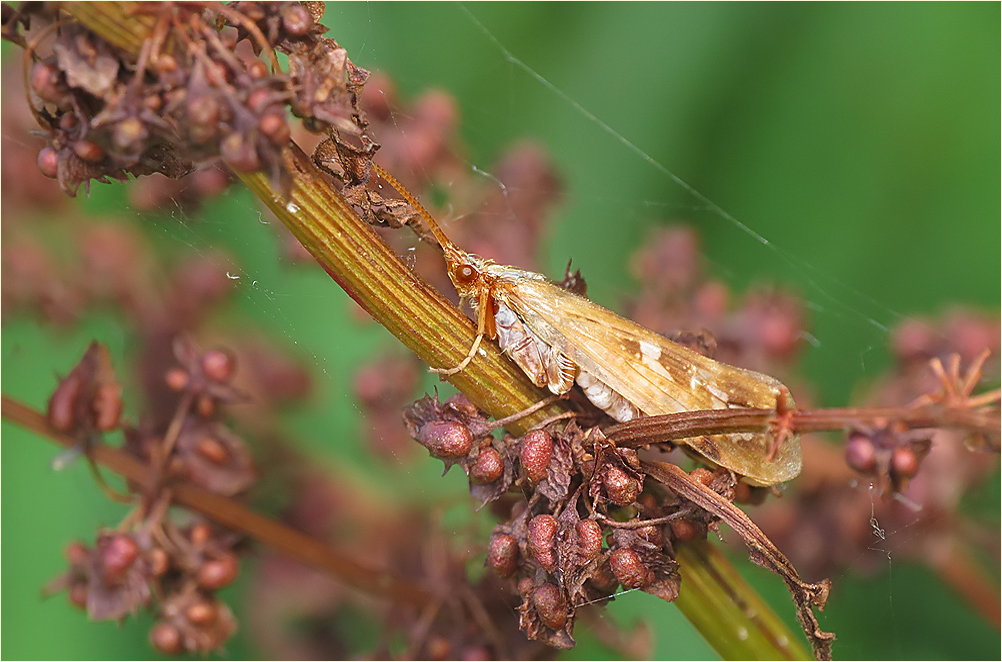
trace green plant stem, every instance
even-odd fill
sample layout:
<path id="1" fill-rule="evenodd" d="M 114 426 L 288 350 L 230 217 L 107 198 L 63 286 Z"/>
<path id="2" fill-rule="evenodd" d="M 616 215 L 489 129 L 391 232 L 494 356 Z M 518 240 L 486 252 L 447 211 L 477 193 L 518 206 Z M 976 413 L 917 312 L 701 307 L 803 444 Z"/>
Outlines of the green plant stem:
<path id="1" fill-rule="evenodd" d="M 412 272 L 372 229 L 362 221 L 306 155 L 294 143 L 284 152 L 285 166 L 292 175 L 292 188 L 287 194 L 277 190 L 263 173 L 241 173 L 240 178 L 280 219 L 334 279 L 360 305 L 421 358 L 433 366 L 450 367 L 459 364 L 475 338 L 475 327 L 455 306 Z M 796 644 L 792 634 L 719 552 L 710 557 L 712 546 L 696 547 L 679 558 L 684 583 L 677 603 L 682 613 L 694 624 L 716 651 L 727 659 L 810 659 L 803 647 Z M 544 396 L 513 363 L 504 358 L 494 343 L 484 342 L 480 353 L 465 369 L 448 380 L 493 417 L 503 417 L 526 409 Z M 89 3 L 75 3 L 66 10 L 91 30 L 137 55 L 140 43 L 122 34 L 149 35 L 149 24 L 137 21 L 129 3 L 107 3 L 98 11 Z M 560 401 L 507 427 L 515 435 L 566 408 Z M 757 605 L 753 615 L 739 605 Z M 734 634 L 748 632 L 744 639 Z"/>
<path id="2" fill-rule="evenodd" d="M 676 545 L 676 560 L 683 569 L 683 588 L 675 602 L 678 607 L 724 659 L 745 659 L 751 651 L 772 651 L 773 659 L 812 659 L 798 638 L 794 637 L 775 613 L 744 580 L 721 551 L 706 540 Z M 686 586 L 693 590 L 685 591 Z"/>
<path id="3" fill-rule="evenodd" d="M 292 189 L 284 195 L 261 173 L 240 173 L 240 179 L 274 212 L 331 276 L 355 301 L 417 355 L 432 366 L 447 367 L 457 365 L 466 355 L 476 336 L 474 324 L 450 302 L 408 268 L 374 230 L 360 219 L 312 161 L 293 143 L 284 153 L 285 166 L 292 175 Z M 532 385 L 527 376 L 503 355 L 494 343 L 483 341 L 481 350 L 467 368 L 447 379 L 474 402 L 497 419 L 524 410 L 549 395 Z M 514 434 L 518 434 L 566 409 L 559 401 L 506 427 Z"/>

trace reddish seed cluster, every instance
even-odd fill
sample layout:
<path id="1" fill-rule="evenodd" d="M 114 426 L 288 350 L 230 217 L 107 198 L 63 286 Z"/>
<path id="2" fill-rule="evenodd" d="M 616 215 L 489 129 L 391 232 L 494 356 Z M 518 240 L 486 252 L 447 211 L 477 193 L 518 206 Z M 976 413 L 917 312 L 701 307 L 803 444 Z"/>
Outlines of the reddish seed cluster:
<path id="1" fill-rule="evenodd" d="M 174 342 L 174 353 L 180 365 L 167 370 L 164 380 L 170 390 L 177 392 L 181 397 L 174 415 L 166 429 L 142 427 L 126 430 L 126 449 L 142 459 L 162 463 L 169 472 L 219 494 L 233 496 L 246 490 L 256 481 L 256 475 L 250 454 L 244 441 L 216 418 L 220 405 L 246 401 L 246 395 L 231 384 L 235 373 L 235 361 L 231 354 L 223 350 L 209 350 L 201 354 L 189 339 L 181 338 Z M 177 436 L 165 441 L 163 436 L 168 429 Z"/>
<path id="2" fill-rule="evenodd" d="M 107 348 L 94 342 L 89 347 L 78 365 L 59 384 L 49 400 L 48 411 L 48 420 L 51 427 L 59 432 L 73 434 L 83 443 L 88 443 L 95 435 L 119 428 L 122 410 L 121 386 L 116 379 Z"/>
<path id="3" fill-rule="evenodd" d="M 161 652 L 174 655 L 186 652 L 208 652 L 220 648 L 236 630 L 236 623 L 228 608 L 212 596 L 214 592 L 229 585 L 236 579 L 239 569 L 238 559 L 230 549 L 234 537 L 214 530 L 205 523 L 195 524 L 186 531 L 175 530 L 169 522 L 149 522 L 134 534 L 104 531 L 100 533 L 93 549 L 75 541 L 67 547 L 66 558 L 70 565 L 68 572 L 50 585 L 49 591 L 66 589 L 70 603 L 88 612 L 92 620 L 119 620 L 144 608 L 154 608 L 160 617 L 151 631 L 151 643 Z"/>
<path id="4" fill-rule="evenodd" d="M 906 489 L 908 481 L 918 473 L 920 463 L 928 453 L 931 447 L 930 433 L 921 431 L 903 431 L 892 424 L 879 429 L 871 428 L 855 430 L 848 435 L 845 447 L 845 461 L 850 468 L 862 474 L 890 479 L 888 489 L 892 492 L 900 493 Z"/>
<path id="5" fill-rule="evenodd" d="M 239 560 L 233 549 L 238 537 L 200 522 L 179 530 L 167 513 L 168 495 L 145 494 L 136 512 L 127 519 L 122 531 L 100 532 L 93 549 L 77 542 L 66 548 L 70 570 L 49 588 L 67 590 L 70 602 L 86 610 L 93 620 L 119 620 L 143 607 L 155 610 L 160 617 L 151 634 L 151 643 L 163 653 L 206 652 L 220 648 L 237 628 L 230 610 L 212 595 L 233 582 L 239 571 Z M 148 420 L 135 427 L 121 423 L 122 400 L 107 349 L 93 342 L 78 365 L 61 381 L 49 402 L 48 419 L 52 428 L 80 439 L 86 449 L 99 442 L 101 433 L 123 426 L 127 449 L 148 463 L 153 471 L 166 479 L 180 477 L 227 497 L 247 490 L 255 479 L 249 452 L 240 437 L 214 419 L 220 404 L 240 400 L 241 394 L 230 384 L 236 372 L 233 356 L 219 349 L 201 353 L 186 341 L 176 343 L 177 356 L 183 367 L 167 371 L 166 382 L 183 395 L 170 424 L 159 428 Z"/>
<path id="6" fill-rule="evenodd" d="M 189 255 L 172 265 L 161 265 L 138 229 L 122 223 L 79 223 L 79 219 L 68 215 L 49 224 L 27 223 L 6 225 L 2 259 L 2 302 L 4 314 L 28 312 L 39 315 L 47 321 L 62 325 L 72 323 L 89 309 L 113 306 L 122 310 L 129 321 L 150 337 L 170 335 L 197 325 L 213 307 L 232 291 L 233 282 L 226 278 L 226 270 L 235 268 L 226 254 L 210 251 Z M 165 282 L 155 279 L 162 270 L 169 272 Z M 59 233 L 58 241 L 48 240 L 54 227 Z"/>
<path id="7" fill-rule="evenodd" d="M 531 431 L 519 440 L 506 434 L 500 440 L 490 435 L 493 424 L 462 395 L 441 402 L 427 396 L 405 410 L 404 419 L 412 436 L 449 467 L 459 464 L 469 474 L 471 494 L 483 502 L 494 502 L 509 521 L 494 528 L 485 562 L 497 576 L 516 588 L 523 601 L 520 610 L 521 629 L 531 638 L 563 649 L 574 645 L 572 633 L 578 605 L 594 603 L 612 595 L 618 586 L 638 588 L 669 601 L 677 597 L 680 580 L 673 557 L 672 541 L 693 539 L 715 526 L 715 517 L 655 485 L 645 491 L 644 476 L 635 450 L 616 448 L 595 428 L 584 430 L 575 423 L 556 423 Z M 729 476 L 698 469 L 692 475 L 732 500 L 734 493 Z M 526 500 L 500 500 L 511 486 L 520 490 Z"/>
<path id="8" fill-rule="evenodd" d="M 66 589 L 70 603 L 85 610 L 93 620 L 119 620 L 144 608 L 154 609 L 159 618 L 149 634 L 152 645 L 165 654 L 176 655 L 188 652 L 208 652 L 220 648 L 236 630 L 236 622 L 228 607 L 213 596 L 214 592 L 231 584 L 239 573 L 239 562 L 232 550 L 233 536 L 215 530 L 203 522 L 178 531 L 169 521 L 149 521 L 132 533 L 102 531 L 92 549 L 76 541 L 67 547 L 66 557 L 71 569 L 49 586 L 50 590 Z"/>
<path id="9" fill-rule="evenodd" d="M 380 621 L 385 634 L 369 655 L 382 659 L 544 659 L 552 652 L 541 642 L 528 640 L 519 629 L 511 588 L 488 573 L 477 573 L 477 582 L 470 577 L 471 558 L 483 545 L 478 533 L 464 524 L 457 527 L 442 521 L 440 508 L 416 499 L 388 502 L 384 486 L 371 484 L 345 466 L 321 467 L 312 457 L 286 457 L 278 472 L 296 476 L 292 499 L 284 519 L 298 530 L 333 542 L 338 550 L 368 567 L 392 569 L 393 574 L 419 585 L 432 587 L 441 595 L 462 596 L 460 600 L 447 600 L 437 609 L 418 610 L 390 603 L 390 616 L 383 601 L 375 602 L 363 593 L 348 587 L 342 579 L 314 569 L 281 553 L 261 554 L 251 581 L 245 628 L 262 648 L 264 656 L 303 659 L 343 658 L 358 650 L 351 633 L 338 627 L 345 613 L 365 613 Z M 382 642 L 402 642 L 407 654 L 393 653 Z"/>
<path id="10" fill-rule="evenodd" d="M 495 439 L 490 433 L 494 428 L 485 415 L 481 412 L 463 395 L 455 395 L 441 404 L 435 398 L 426 397 L 404 410 L 404 419 L 410 436 L 427 448 L 432 456 L 442 460 L 447 468 L 459 464 L 469 476 L 472 495 L 483 504 L 496 500 L 507 491 L 514 481 L 514 466 L 505 458 L 510 454 L 512 438 L 507 437 L 503 440 Z"/>
<path id="11" fill-rule="evenodd" d="M 158 173 L 177 179 L 192 171 L 195 163 L 221 157 L 237 171 L 268 170 L 275 179 L 284 176 L 280 167 L 281 150 L 291 138 L 287 112 L 302 118 L 311 130 L 320 132 L 332 127 L 347 135 L 361 135 L 366 125 L 357 104 L 359 91 L 368 74 L 351 63 L 336 42 L 321 35 L 327 30 L 318 24 L 323 4 L 237 2 L 224 8 L 202 4 L 156 4 L 148 10 L 155 20 L 152 38 L 147 40 L 138 62 L 77 25 L 67 25 L 31 48 L 30 95 L 36 118 L 48 135 L 49 144 L 38 153 L 38 170 L 57 181 L 67 194 L 74 195 L 81 184 Z M 5 11 L 3 37 L 24 45 L 38 33 L 20 33 L 29 24 L 33 30 L 51 23 L 50 11 L 40 3 L 25 3 L 16 11 Z M 277 69 L 276 51 L 288 57 L 288 73 Z M 223 182 L 206 183 L 211 191 Z"/>

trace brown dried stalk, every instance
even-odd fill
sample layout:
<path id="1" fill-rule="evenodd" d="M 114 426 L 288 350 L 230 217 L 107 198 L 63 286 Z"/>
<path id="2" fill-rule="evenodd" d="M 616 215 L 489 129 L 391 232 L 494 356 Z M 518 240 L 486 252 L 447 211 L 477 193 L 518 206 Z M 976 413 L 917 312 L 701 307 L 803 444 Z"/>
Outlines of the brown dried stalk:
<path id="1" fill-rule="evenodd" d="M 975 410 L 960 406 L 950 407 L 925 406 L 921 407 L 879 407 L 837 408 L 814 410 L 793 410 L 783 424 L 789 432 L 795 434 L 811 432 L 844 430 L 853 426 L 894 422 L 908 429 L 933 428 L 954 428 L 976 433 L 999 435 L 1001 425 L 999 414 Z M 673 414 L 640 418 L 614 426 L 605 431 L 606 436 L 620 446 L 639 447 L 701 435 L 767 431 L 776 425 L 780 416 L 775 410 L 742 409 L 681 412 Z"/>

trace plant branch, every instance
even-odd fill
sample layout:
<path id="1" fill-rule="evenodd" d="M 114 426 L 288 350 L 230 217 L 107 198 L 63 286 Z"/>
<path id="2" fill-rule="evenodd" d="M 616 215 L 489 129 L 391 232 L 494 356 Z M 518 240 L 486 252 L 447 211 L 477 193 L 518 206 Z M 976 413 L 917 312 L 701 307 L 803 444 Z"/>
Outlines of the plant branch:
<path id="1" fill-rule="evenodd" d="M 795 410 L 790 412 L 788 421 L 784 421 L 791 433 L 843 430 L 854 425 L 896 422 L 909 429 L 926 428 L 954 428 L 978 433 L 998 435 L 1002 426 L 999 415 L 962 407 L 927 406 L 919 408 L 903 407 L 836 408 L 813 410 Z M 678 440 L 701 435 L 768 431 L 778 420 L 778 413 L 771 409 L 725 409 L 685 412 L 640 418 L 614 426 L 605 431 L 606 436 L 620 446 L 635 447 Z"/>

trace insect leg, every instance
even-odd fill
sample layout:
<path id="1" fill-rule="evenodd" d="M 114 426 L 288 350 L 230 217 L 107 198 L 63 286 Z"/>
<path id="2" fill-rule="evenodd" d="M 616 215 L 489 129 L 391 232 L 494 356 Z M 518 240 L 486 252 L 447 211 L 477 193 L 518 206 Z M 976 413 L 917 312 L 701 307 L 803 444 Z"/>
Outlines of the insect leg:
<path id="1" fill-rule="evenodd" d="M 473 358 L 478 350 L 485 333 L 487 317 L 490 311 L 489 291 L 485 290 L 481 298 L 487 301 L 481 300 L 478 306 L 478 314 L 477 335 L 467 355 L 460 364 L 452 368 L 445 369 L 433 368 L 429 368 L 429 371 L 445 376 L 456 374 L 465 368 Z"/>

